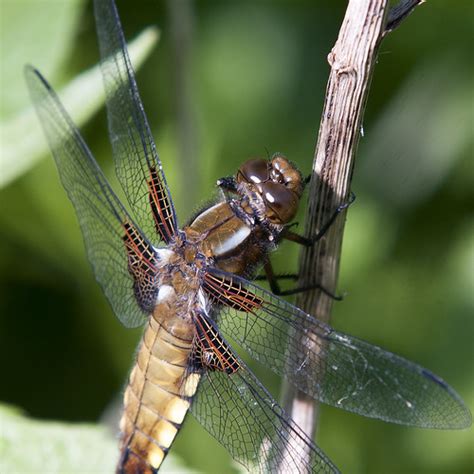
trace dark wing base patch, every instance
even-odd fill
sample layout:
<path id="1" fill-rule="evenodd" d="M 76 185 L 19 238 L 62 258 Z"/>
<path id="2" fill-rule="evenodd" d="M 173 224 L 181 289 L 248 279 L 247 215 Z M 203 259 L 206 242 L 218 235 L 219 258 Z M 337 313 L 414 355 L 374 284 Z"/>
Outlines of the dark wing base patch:
<path id="1" fill-rule="evenodd" d="M 228 275 L 224 276 L 214 272 L 209 269 L 204 275 L 203 287 L 206 292 L 214 301 L 239 311 L 250 313 L 257 309 L 262 308 L 263 300 L 255 294 L 244 287 L 240 282 L 233 279 Z"/>
<path id="2" fill-rule="evenodd" d="M 231 348 L 221 335 L 215 325 L 203 314 L 197 313 L 194 318 L 196 333 L 195 344 L 192 356 L 192 365 L 198 369 L 203 368 L 209 370 L 215 370 L 224 372 L 230 375 L 238 371 L 240 367 L 239 363 Z"/>
<path id="3" fill-rule="evenodd" d="M 135 296 L 140 307 L 144 311 L 150 313 L 153 309 L 156 303 L 156 299 L 158 290 L 156 281 L 157 275 L 157 257 L 153 248 L 141 235 L 132 224 L 126 222 L 123 224 L 124 232 L 123 240 L 126 248 L 128 259 L 128 269 L 134 280 L 134 288 Z"/>

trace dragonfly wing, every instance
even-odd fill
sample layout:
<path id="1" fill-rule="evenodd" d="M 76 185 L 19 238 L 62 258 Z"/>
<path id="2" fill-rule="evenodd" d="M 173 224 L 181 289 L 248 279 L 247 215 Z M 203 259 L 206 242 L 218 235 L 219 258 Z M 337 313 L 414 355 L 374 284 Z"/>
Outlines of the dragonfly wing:
<path id="1" fill-rule="evenodd" d="M 191 413 L 230 453 L 233 458 L 252 472 L 312 473 L 317 472 L 334 473 L 339 471 L 323 453 L 287 415 L 240 359 L 239 369 L 230 375 L 223 371 L 211 370 L 204 371 L 194 400 L 191 406 Z"/>
<path id="2" fill-rule="evenodd" d="M 131 64 L 117 10 L 113 0 L 94 1 L 95 14 L 101 57 L 101 66 L 105 87 L 110 139 L 112 144 L 117 175 L 140 227 L 148 236 L 158 235 L 159 239 L 168 243 L 177 232 L 177 221 L 171 197 L 139 94 L 133 69 Z"/>
<path id="3" fill-rule="evenodd" d="M 465 428 L 471 424 L 471 414 L 457 393 L 441 379 L 422 367 L 374 345 L 336 331 L 282 299 L 239 277 L 213 269 L 205 275 L 204 286 L 208 294 L 221 305 L 217 317 L 219 330 L 227 337 L 241 345 L 257 360 L 283 377 L 308 395 L 324 403 L 366 416 L 401 424 L 421 427 L 446 429 Z"/>
<path id="4" fill-rule="evenodd" d="M 154 288 L 147 288 L 142 283 L 149 284 L 146 276 L 152 274 L 154 251 L 135 225 L 114 193 L 77 129 L 63 107 L 54 91 L 38 71 L 28 65 L 25 70 L 25 76 L 33 102 L 55 159 L 62 183 L 75 208 L 84 238 L 89 260 L 93 267 L 96 278 L 102 287 L 114 311 L 125 326 L 134 327 L 141 325 L 147 316 L 147 301 L 152 299 Z M 142 289 L 142 296 L 137 295 Z"/>

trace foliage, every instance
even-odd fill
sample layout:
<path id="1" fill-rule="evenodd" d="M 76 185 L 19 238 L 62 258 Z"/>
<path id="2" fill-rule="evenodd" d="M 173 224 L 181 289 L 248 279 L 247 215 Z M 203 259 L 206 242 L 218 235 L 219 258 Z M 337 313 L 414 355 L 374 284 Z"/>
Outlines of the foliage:
<path id="1" fill-rule="evenodd" d="M 0 405 L 0 424 L 1 428 L 0 447 L 0 473 L 27 473 L 46 472 L 50 474 L 78 474 L 86 472 L 95 472 L 100 473 L 113 472 L 118 455 L 118 440 L 114 438 L 111 430 L 102 425 L 87 423 L 78 423 L 74 424 L 34 420 L 25 416 L 16 409 L 10 406 Z M 185 474 L 191 472 L 178 463 L 172 454 L 167 461 L 171 470 Z"/>

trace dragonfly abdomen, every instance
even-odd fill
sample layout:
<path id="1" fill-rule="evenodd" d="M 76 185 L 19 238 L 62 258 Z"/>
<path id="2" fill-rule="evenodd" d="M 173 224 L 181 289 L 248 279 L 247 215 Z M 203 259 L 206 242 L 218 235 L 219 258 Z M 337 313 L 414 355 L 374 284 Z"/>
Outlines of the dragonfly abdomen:
<path id="1" fill-rule="evenodd" d="M 192 351 L 193 327 L 181 319 L 170 314 L 169 308 L 160 312 L 159 304 L 145 331 L 124 397 L 124 411 L 120 424 L 122 443 L 120 460 L 116 472 L 122 474 L 149 474 L 157 472 L 178 432 L 182 424 L 199 381 L 199 374 L 187 371 L 189 357 Z"/>

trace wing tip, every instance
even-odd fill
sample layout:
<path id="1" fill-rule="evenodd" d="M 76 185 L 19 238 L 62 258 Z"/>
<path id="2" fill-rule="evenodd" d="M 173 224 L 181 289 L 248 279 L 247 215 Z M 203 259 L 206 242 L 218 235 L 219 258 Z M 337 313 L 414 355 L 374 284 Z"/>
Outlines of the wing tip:
<path id="1" fill-rule="evenodd" d="M 53 90 L 48 82 L 38 69 L 34 66 L 30 64 L 25 64 L 23 69 L 24 75 L 27 83 L 30 87 L 33 85 L 33 81 L 39 81 L 41 84 L 47 91 L 52 92 Z"/>
<path id="2" fill-rule="evenodd" d="M 459 394 L 448 384 L 440 377 L 427 369 L 422 368 L 421 372 L 425 378 L 436 384 L 446 391 L 452 400 L 457 403 L 458 411 L 458 417 L 450 423 L 448 423 L 440 428 L 455 429 L 464 429 L 469 428 L 472 424 L 472 414 Z"/>

